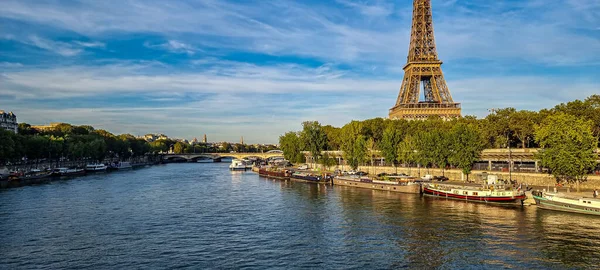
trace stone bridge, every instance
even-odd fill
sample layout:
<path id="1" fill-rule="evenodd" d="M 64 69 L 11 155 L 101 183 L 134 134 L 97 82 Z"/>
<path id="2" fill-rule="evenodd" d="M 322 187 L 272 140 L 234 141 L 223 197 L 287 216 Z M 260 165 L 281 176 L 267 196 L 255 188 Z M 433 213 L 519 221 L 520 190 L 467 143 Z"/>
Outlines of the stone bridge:
<path id="1" fill-rule="evenodd" d="M 277 152 L 269 152 L 265 153 L 193 153 L 171 154 L 173 153 L 166 154 L 162 154 L 162 159 L 167 160 L 184 159 L 188 161 L 196 161 L 199 159 L 209 159 L 218 160 L 222 158 L 232 158 L 237 159 L 250 158 L 255 157 L 253 158 L 258 158 L 265 159 L 275 157 L 283 157 L 283 153 Z"/>

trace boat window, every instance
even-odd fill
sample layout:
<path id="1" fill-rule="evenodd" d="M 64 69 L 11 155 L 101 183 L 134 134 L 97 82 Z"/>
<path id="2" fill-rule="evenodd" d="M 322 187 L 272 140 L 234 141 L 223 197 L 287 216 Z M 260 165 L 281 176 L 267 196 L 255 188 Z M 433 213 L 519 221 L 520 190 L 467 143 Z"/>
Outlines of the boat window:
<path id="1" fill-rule="evenodd" d="M 473 192 L 473 195 L 477 196 L 478 194 L 478 192 Z"/>
<path id="2" fill-rule="evenodd" d="M 468 192 L 466 191 L 465 190 L 464 195 L 468 195 Z"/>

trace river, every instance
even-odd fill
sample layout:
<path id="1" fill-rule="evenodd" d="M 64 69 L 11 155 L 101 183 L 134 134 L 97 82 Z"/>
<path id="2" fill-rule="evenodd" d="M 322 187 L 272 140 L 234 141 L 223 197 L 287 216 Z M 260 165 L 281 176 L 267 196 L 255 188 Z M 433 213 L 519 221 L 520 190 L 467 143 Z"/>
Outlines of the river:
<path id="1" fill-rule="evenodd" d="M 385 269 L 409 268 L 478 269 L 512 268 L 529 269 L 592 269 L 600 265 L 600 221 L 599 217 L 539 210 L 533 206 L 512 208 L 353 188 L 281 181 L 265 179 L 252 172 L 229 172 L 226 163 L 209 164 L 170 164 L 130 171 L 93 175 L 41 185 L 0 190 L 0 269 L 49 268 L 53 269 L 212 268 L 326 268 Z"/>

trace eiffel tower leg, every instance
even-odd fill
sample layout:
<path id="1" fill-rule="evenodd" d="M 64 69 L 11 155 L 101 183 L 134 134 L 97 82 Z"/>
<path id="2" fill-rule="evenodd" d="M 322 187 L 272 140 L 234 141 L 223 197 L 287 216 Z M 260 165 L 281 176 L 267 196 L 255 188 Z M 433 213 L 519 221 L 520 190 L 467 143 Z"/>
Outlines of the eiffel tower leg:
<path id="1" fill-rule="evenodd" d="M 434 80 L 437 86 L 438 91 L 439 99 L 442 103 L 453 103 L 453 100 L 449 91 L 447 85 L 443 76 L 441 73 L 436 75 L 431 79 Z"/>

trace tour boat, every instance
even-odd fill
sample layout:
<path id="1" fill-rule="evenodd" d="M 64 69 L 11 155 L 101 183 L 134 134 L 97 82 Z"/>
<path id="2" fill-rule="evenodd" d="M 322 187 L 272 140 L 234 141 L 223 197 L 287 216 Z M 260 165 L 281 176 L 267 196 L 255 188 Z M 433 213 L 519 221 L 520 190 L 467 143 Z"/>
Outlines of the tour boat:
<path id="1" fill-rule="evenodd" d="M 355 187 L 390 191 L 395 192 L 408 193 L 419 194 L 421 190 L 421 183 L 411 178 L 395 179 L 391 181 L 381 180 L 377 180 L 365 177 L 352 177 L 338 176 L 333 179 L 333 183 L 336 185 L 351 186 Z"/>
<path id="2" fill-rule="evenodd" d="M 243 160 L 235 159 L 233 159 L 231 164 L 229 165 L 229 169 L 235 171 L 245 171 L 247 168 L 247 166 Z"/>
<path id="3" fill-rule="evenodd" d="M 534 191 L 532 194 L 537 206 L 542 209 L 561 211 L 585 214 L 600 215 L 600 200 L 596 198 L 591 198 L 579 196 L 573 196 L 562 193 L 545 192 L 539 191 Z"/>
<path id="4" fill-rule="evenodd" d="M 104 164 L 88 164 L 85 169 L 87 173 L 88 172 L 102 172 L 107 170 L 107 168 L 109 167 Z"/>
<path id="5" fill-rule="evenodd" d="M 67 176 L 73 176 L 86 174 L 84 169 L 72 168 L 55 168 L 51 175 L 54 176 L 62 177 Z"/>

